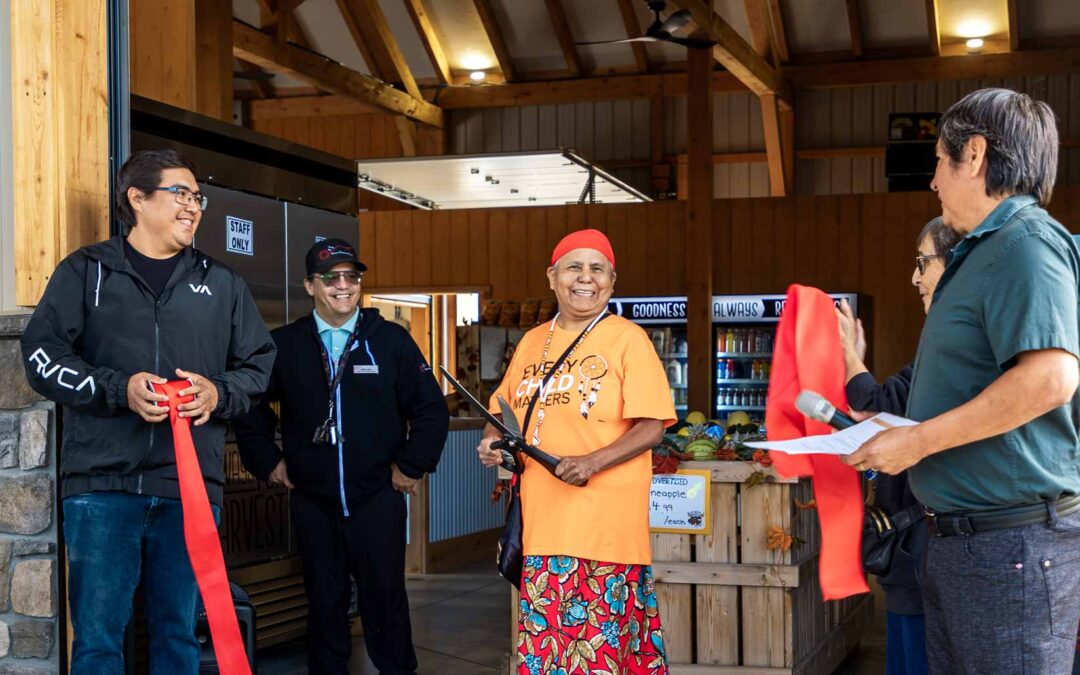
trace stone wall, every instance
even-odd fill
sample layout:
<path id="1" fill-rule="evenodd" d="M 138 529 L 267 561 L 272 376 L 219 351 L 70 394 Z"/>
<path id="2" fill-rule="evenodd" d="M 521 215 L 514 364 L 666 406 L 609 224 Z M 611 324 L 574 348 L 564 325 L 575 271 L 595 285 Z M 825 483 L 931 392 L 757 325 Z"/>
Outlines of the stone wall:
<path id="1" fill-rule="evenodd" d="M 18 340 L 30 315 L 23 314 L 0 314 L 0 488 L 0 675 L 45 675 L 59 672 L 62 632 L 60 628 L 60 596 L 58 580 L 58 539 L 56 483 L 56 409 L 31 390 L 25 380 Z"/>

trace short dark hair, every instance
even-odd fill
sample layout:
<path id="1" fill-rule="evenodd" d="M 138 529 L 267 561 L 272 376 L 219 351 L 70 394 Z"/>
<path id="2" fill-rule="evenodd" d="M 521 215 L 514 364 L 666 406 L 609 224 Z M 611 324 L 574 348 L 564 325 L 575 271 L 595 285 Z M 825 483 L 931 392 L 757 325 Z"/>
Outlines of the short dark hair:
<path id="1" fill-rule="evenodd" d="M 146 194 L 160 185 L 162 170 L 177 168 L 188 169 L 194 176 L 196 172 L 194 164 L 178 152 L 168 148 L 154 148 L 135 152 L 125 161 L 118 173 L 115 190 L 115 203 L 118 218 L 128 229 L 136 224 L 136 218 L 127 196 L 128 190 L 133 187 Z"/>
<path id="2" fill-rule="evenodd" d="M 993 88 L 972 92 L 950 107 L 940 118 L 939 139 L 953 166 L 959 164 L 964 146 L 975 135 L 983 136 L 987 143 L 986 195 L 991 196 L 1032 195 L 1043 208 L 1049 203 L 1056 178 L 1059 141 L 1054 112 L 1046 103 L 1009 89 Z"/>
<path id="3" fill-rule="evenodd" d="M 916 250 L 920 246 L 923 240 L 929 236 L 934 246 L 933 255 L 944 255 L 957 245 L 961 238 L 961 234 L 944 223 L 942 217 L 935 217 L 926 223 L 921 230 L 916 241 Z"/>

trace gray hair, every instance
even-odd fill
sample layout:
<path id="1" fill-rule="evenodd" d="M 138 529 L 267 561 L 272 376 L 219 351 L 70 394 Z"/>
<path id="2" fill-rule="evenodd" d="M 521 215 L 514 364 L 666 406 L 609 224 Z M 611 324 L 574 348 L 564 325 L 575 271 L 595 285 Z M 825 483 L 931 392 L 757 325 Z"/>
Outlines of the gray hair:
<path id="1" fill-rule="evenodd" d="M 986 195 L 991 196 L 1032 195 L 1043 208 L 1049 203 L 1056 178 L 1059 141 L 1054 112 L 1046 103 L 1009 89 L 993 88 L 972 92 L 950 107 L 940 118 L 939 139 L 953 166 L 959 164 L 965 144 L 975 135 L 985 137 L 987 144 Z"/>
<path id="2" fill-rule="evenodd" d="M 942 256 L 949 252 L 962 238 L 960 233 L 945 224 L 941 217 L 935 217 L 926 223 L 921 230 L 916 241 L 916 250 L 921 244 L 929 236 L 934 246 L 933 254 Z"/>

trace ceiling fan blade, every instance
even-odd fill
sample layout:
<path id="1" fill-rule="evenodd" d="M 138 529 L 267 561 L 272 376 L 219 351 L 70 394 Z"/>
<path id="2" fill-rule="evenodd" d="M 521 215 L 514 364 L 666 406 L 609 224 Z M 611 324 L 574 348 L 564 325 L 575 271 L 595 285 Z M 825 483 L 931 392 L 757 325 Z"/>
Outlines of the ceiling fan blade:
<path id="1" fill-rule="evenodd" d="M 710 48 L 716 45 L 716 42 L 708 39 L 686 38 L 670 36 L 661 39 L 668 42 L 691 48 Z"/>
<path id="2" fill-rule="evenodd" d="M 673 13 L 665 20 L 660 28 L 661 32 L 674 33 L 682 28 L 692 21 L 692 15 L 689 10 L 683 9 Z"/>
<path id="3" fill-rule="evenodd" d="M 634 41 L 629 39 L 623 39 L 621 40 L 593 41 L 581 42 L 575 42 L 574 45 L 578 46 L 605 45 L 627 43 L 626 42 Z"/>

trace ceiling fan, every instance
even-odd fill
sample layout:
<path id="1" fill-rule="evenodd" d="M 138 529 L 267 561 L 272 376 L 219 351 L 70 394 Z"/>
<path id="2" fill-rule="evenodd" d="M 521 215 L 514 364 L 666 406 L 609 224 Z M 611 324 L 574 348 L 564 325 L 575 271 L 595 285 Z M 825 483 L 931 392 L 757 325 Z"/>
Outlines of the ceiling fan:
<path id="1" fill-rule="evenodd" d="M 574 43 L 578 45 L 589 45 L 616 44 L 636 42 L 668 42 L 692 48 L 709 48 L 715 45 L 715 41 L 704 39 L 679 37 L 672 35 L 692 21 L 692 13 L 684 8 L 673 13 L 665 20 L 661 20 L 661 12 L 666 8 L 666 3 L 662 0 L 648 0 L 648 8 L 654 13 L 655 20 L 646 30 L 643 36 L 634 38 L 606 41 L 582 42 Z"/>

